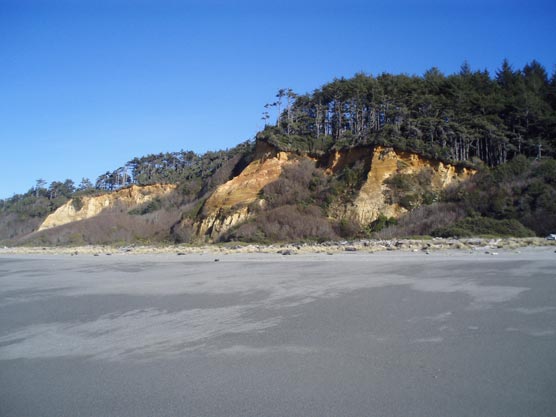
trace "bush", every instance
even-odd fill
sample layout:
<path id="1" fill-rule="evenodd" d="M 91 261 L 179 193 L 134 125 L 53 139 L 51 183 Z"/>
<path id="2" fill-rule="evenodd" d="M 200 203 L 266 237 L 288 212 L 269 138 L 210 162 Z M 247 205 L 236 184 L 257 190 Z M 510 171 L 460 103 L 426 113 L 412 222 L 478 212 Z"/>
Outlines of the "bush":
<path id="1" fill-rule="evenodd" d="M 241 225 L 228 233 L 221 238 L 222 241 L 231 240 L 237 240 L 251 242 L 284 241 L 315 240 L 332 240 L 338 238 L 327 218 L 323 215 L 322 210 L 318 207 L 312 205 L 305 207 L 298 205 L 285 205 L 261 213 L 253 219 Z"/>
<path id="2" fill-rule="evenodd" d="M 373 232 L 378 232 L 389 226 L 396 225 L 398 222 L 396 218 L 392 217 L 388 217 L 384 215 L 381 213 L 377 219 L 370 224 L 370 231 Z"/>
<path id="3" fill-rule="evenodd" d="M 383 182 L 389 187 L 384 192 L 386 201 L 391 204 L 398 204 L 406 210 L 411 210 L 423 204 L 431 204 L 438 199 L 438 195 L 432 187 L 432 183 L 433 173 L 432 169 L 424 169 L 415 174 L 396 173 Z M 398 163 L 398 169 L 402 168 Z"/>
<path id="4" fill-rule="evenodd" d="M 407 213 L 403 216 L 397 219 L 397 224 L 386 224 L 384 229 L 380 230 L 373 230 L 373 237 L 383 239 L 388 239 L 422 235 L 430 235 L 434 229 L 448 226 L 465 217 L 465 210 L 456 204 L 452 203 L 435 203 L 431 205 L 419 207 Z"/>
<path id="5" fill-rule="evenodd" d="M 195 236 L 194 232 L 193 221 L 186 217 L 182 217 L 181 221 L 172 226 L 171 231 L 171 235 L 175 243 L 191 243 Z"/>
<path id="6" fill-rule="evenodd" d="M 549 233 L 553 233 L 556 228 L 556 161 L 552 159 L 537 161 L 531 161 L 522 156 L 517 156 L 513 160 L 494 169 L 486 169 L 478 174 L 473 178 L 457 187 L 447 190 L 444 194 L 445 201 L 455 202 L 464 207 L 469 216 L 479 215 L 486 218 L 494 218 L 499 220 L 514 219 L 541 236 Z"/>
<path id="7" fill-rule="evenodd" d="M 148 202 L 143 204 L 140 206 L 128 211 L 128 214 L 133 215 L 143 215 L 154 212 L 161 209 L 162 207 L 162 201 L 158 198 L 154 198 L 154 199 Z"/>
<path id="8" fill-rule="evenodd" d="M 342 218 L 336 226 L 335 229 L 336 233 L 343 238 L 354 238 L 361 234 L 362 231 L 359 222 L 352 219 L 346 218 Z"/>
<path id="9" fill-rule="evenodd" d="M 81 210 L 83 206 L 83 202 L 81 197 L 76 197 L 72 199 L 72 205 L 76 211 L 77 211 Z"/>
<path id="10" fill-rule="evenodd" d="M 548 159 L 540 162 L 534 169 L 533 173 L 536 177 L 540 177 L 547 183 L 552 184 L 556 184 L 556 159 Z"/>
<path id="11" fill-rule="evenodd" d="M 450 226 L 434 229 L 431 234 L 437 237 L 471 237 L 483 235 L 491 235 L 503 237 L 529 237 L 536 236 L 534 232 L 526 227 L 518 221 L 514 219 L 509 219 L 501 220 L 485 217 L 468 217 Z"/>
<path id="12" fill-rule="evenodd" d="M 318 184 L 318 177 L 322 176 L 322 172 L 316 168 L 313 162 L 307 159 L 303 159 L 294 164 L 284 167 L 281 176 L 275 181 L 265 186 L 262 191 L 262 197 L 266 200 L 268 208 L 276 208 L 284 205 L 299 204 L 311 204 L 314 200 L 314 192 L 312 192 Z"/>

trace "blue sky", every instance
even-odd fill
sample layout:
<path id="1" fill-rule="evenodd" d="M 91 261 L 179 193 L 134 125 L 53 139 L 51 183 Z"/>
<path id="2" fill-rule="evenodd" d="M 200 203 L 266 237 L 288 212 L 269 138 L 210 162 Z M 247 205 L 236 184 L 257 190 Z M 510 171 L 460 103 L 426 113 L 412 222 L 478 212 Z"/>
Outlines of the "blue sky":
<path id="1" fill-rule="evenodd" d="M 49 182 L 71 178 L 78 183 L 85 176 L 94 181 L 101 173 L 117 168 L 136 156 L 183 149 L 198 152 L 228 148 L 253 137 L 262 126 L 261 116 L 264 104 L 272 101 L 278 88 L 289 87 L 300 93 L 310 92 L 336 77 L 348 77 L 359 71 L 371 74 L 390 73 L 422 74 L 434 65 L 446 74 L 457 72 L 464 59 L 475 69 L 486 69 L 493 73 L 507 57 L 516 69 L 536 58 L 552 74 L 556 61 L 556 3 L 549 1 L 458 0 L 454 1 L 336 1 L 96 0 L 0 0 L 0 199 L 29 190 L 40 177 Z"/>

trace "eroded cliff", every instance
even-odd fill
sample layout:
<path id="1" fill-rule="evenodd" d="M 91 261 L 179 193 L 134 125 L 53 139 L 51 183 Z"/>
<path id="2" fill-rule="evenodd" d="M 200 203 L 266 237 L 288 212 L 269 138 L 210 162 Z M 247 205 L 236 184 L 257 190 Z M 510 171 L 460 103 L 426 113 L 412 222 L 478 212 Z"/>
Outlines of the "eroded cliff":
<path id="1" fill-rule="evenodd" d="M 110 193 L 97 196 L 85 196 L 78 199 L 71 199 L 61 206 L 53 213 L 48 216 L 40 226 L 38 231 L 44 230 L 70 223 L 95 217 L 103 211 L 112 208 L 118 207 L 122 209 L 129 209 L 152 201 L 154 198 L 166 196 L 171 193 L 176 189 L 176 185 L 172 184 L 155 184 L 157 185 L 139 186 L 135 185 Z"/>
<path id="2" fill-rule="evenodd" d="M 368 224 L 375 220 L 382 214 L 388 217 L 398 217 L 408 210 L 397 204 L 391 204 L 384 195 L 389 187 L 386 181 L 396 174 L 417 175 L 427 170 L 430 181 L 431 190 L 439 191 L 448 186 L 466 179 L 476 172 L 467 168 L 463 168 L 428 159 L 416 154 L 393 150 L 395 149 L 376 146 L 370 156 L 370 168 L 367 174 L 366 179 L 353 202 L 336 208 L 333 212 L 334 216 L 350 218 L 363 225 Z"/>
<path id="3" fill-rule="evenodd" d="M 380 216 L 398 217 L 408 209 L 388 197 L 390 186 L 388 180 L 397 174 L 413 176 L 426 172 L 427 185 L 428 189 L 439 191 L 451 184 L 467 179 L 475 171 L 424 158 L 418 155 L 382 147 L 360 147 L 335 151 L 317 159 L 305 154 L 282 152 L 264 142 L 257 145 L 252 161 L 237 175 L 216 188 L 205 200 L 200 211 L 192 216 L 182 217 L 181 221 L 189 224 L 191 232 L 198 239 L 216 240 L 231 229 L 261 212 L 267 205 L 263 191 L 267 185 L 279 179 L 285 168 L 304 160 L 309 164 L 322 170 L 326 178 L 340 178 L 346 170 L 358 166 L 360 170 L 357 189 L 350 191 L 349 198 L 338 198 L 329 204 L 326 214 L 331 222 L 348 219 L 365 227 Z M 161 197 L 165 197 L 176 191 L 176 185 L 152 185 L 148 186 L 133 186 L 100 196 L 82 197 L 78 200 L 70 200 L 45 219 L 37 230 L 41 231 L 95 217 L 107 210 L 123 213 Z"/>
<path id="4" fill-rule="evenodd" d="M 332 220 L 349 219 L 363 225 L 369 224 L 381 215 L 396 218 L 408 210 L 398 204 L 388 201 L 385 191 L 388 191 L 387 180 L 396 174 L 416 175 L 427 170 L 431 190 L 439 191 L 449 185 L 466 179 L 475 173 L 472 169 L 462 168 L 425 158 L 415 154 L 382 147 L 361 147 L 337 151 L 318 161 L 306 155 L 297 155 L 277 151 L 267 144 L 259 144 L 254 160 L 241 174 L 217 188 L 204 205 L 201 218 L 195 224 L 196 236 L 203 238 L 216 239 L 231 228 L 247 220 L 253 214 L 251 209 L 255 203 L 263 208 L 266 202 L 260 195 L 264 187 L 279 178 L 284 167 L 301 158 L 307 159 L 324 170 L 327 175 L 335 175 L 345 168 L 360 162 L 364 168 L 364 177 L 356 194 L 349 202 L 337 201 L 331 205 L 328 215 Z"/>
<path id="5" fill-rule="evenodd" d="M 274 148 L 264 143 L 258 143 L 253 161 L 237 176 L 217 188 L 206 201 L 203 207 L 201 219 L 195 225 L 195 232 L 198 237 L 204 237 L 215 238 L 226 231 L 249 218 L 250 214 L 249 206 L 254 203 L 263 204 L 265 203 L 258 197 L 262 189 L 268 184 L 278 179 L 284 166 L 291 163 L 290 156 L 285 152 L 279 152 Z"/>

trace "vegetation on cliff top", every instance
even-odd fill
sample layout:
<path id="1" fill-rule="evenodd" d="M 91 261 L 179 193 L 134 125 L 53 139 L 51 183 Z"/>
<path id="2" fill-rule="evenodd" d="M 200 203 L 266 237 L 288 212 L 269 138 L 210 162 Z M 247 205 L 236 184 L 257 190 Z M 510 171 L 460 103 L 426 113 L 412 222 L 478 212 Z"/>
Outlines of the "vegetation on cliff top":
<path id="1" fill-rule="evenodd" d="M 556 72 L 549 78 L 544 68 L 535 60 L 516 71 L 505 60 L 493 79 L 487 71 L 472 71 L 466 62 L 458 74 L 446 76 L 434 67 L 421 76 L 382 74 L 376 77 L 360 73 L 349 79 L 336 79 L 309 94 L 297 95 L 289 89 L 279 90 L 276 102 L 266 106 L 278 109 L 279 113 L 276 124 L 268 125 L 257 137 L 283 150 L 322 153 L 334 148 L 342 148 L 360 145 L 379 145 L 390 146 L 451 163 L 468 162 L 479 160 L 490 166 L 502 164 L 518 155 L 537 157 L 541 155 L 554 157 L 556 150 L 554 139 L 556 135 Z M 262 117 L 268 122 L 269 114 L 266 110 Z"/>

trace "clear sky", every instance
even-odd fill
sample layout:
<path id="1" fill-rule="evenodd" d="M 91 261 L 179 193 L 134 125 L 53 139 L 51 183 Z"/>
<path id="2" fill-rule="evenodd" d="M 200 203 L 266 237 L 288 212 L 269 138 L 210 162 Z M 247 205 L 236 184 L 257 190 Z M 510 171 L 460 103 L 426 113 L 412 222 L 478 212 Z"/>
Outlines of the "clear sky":
<path id="1" fill-rule="evenodd" d="M 265 103 L 272 102 L 278 88 L 288 87 L 299 93 L 310 92 L 336 77 L 351 77 L 355 72 L 421 74 L 434 65 L 447 74 L 457 72 L 465 59 L 473 69 L 488 69 L 492 74 L 506 57 L 516 69 L 536 58 L 552 74 L 556 61 L 556 1 L 475 0 L 333 1 L 197 0 L 0 0 L 0 199 L 28 191 L 39 177 L 48 182 L 70 178 L 79 183 L 83 176 L 95 181 L 101 173 L 120 167 L 135 156 L 183 149 L 198 152 L 228 148 L 253 137 L 262 126 L 261 114 Z"/>

